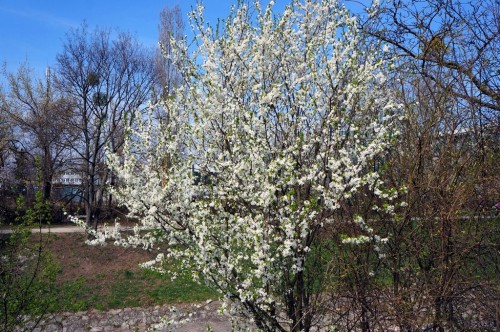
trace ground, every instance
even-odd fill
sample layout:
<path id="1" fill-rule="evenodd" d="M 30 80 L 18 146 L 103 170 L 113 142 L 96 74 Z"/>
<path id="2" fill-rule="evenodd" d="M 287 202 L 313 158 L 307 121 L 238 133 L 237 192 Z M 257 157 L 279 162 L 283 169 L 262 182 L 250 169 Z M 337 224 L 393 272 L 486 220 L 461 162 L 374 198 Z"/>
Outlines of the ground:
<path id="1" fill-rule="evenodd" d="M 138 264 L 149 260 L 155 257 L 154 253 L 139 249 L 118 247 L 113 245 L 99 246 L 90 246 L 85 243 L 86 235 L 81 233 L 65 233 L 63 234 L 53 234 L 52 238 L 48 243 L 48 249 L 52 252 L 53 256 L 59 263 L 61 272 L 57 278 L 61 281 L 68 281 L 73 280 L 79 277 L 92 278 L 97 275 L 101 275 L 102 283 L 105 284 L 109 277 L 116 276 L 117 273 L 122 273 L 125 271 L 138 271 Z"/>
<path id="2" fill-rule="evenodd" d="M 43 235 L 46 240 L 46 249 L 50 251 L 59 268 L 57 280 L 60 298 L 57 302 L 56 311 L 78 311 L 92 309 L 105 310 L 128 307 L 141 307 L 170 304 L 201 302 L 211 299 L 217 299 L 217 294 L 206 287 L 198 284 L 191 279 L 190 273 L 176 270 L 182 274 L 173 281 L 169 276 L 163 276 L 151 271 L 139 268 L 139 264 L 152 259 L 156 256 L 156 252 L 150 252 L 139 249 L 118 247 L 111 244 L 104 246 L 90 246 L 85 243 L 86 235 L 82 233 L 53 233 L 49 235 Z M 171 269 L 176 269 L 174 264 Z"/>
<path id="3" fill-rule="evenodd" d="M 42 235 L 46 250 L 50 251 L 59 268 L 57 279 L 58 297 L 54 313 L 47 316 L 48 325 L 55 331 L 60 330 L 55 322 L 63 322 L 68 331 L 79 331 L 78 322 L 82 316 L 91 317 L 95 324 L 105 327 L 115 321 L 120 314 L 137 312 L 156 313 L 159 308 L 177 307 L 183 312 L 192 312 L 197 313 L 190 322 L 181 327 L 178 331 L 206 331 L 206 326 L 211 326 L 216 331 L 230 331 L 229 318 L 216 314 L 221 302 L 209 300 L 218 298 L 216 293 L 194 282 L 186 275 L 173 281 L 156 273 L 146 271 L 137 266 L 142 262 L 155 258 L 156 253 L 139 249 L 118 247 L 111 244 L 104 246 L 90 246 L 85 243 L 86 235 L 80 232 L 62 233 L 53 228 L 56 232 Z M 133 331 L 135 328 L 115 328 L 116 331 Z M 39 239 L 40 234 L 33 234 L 34 241 Z M 140 309 L 121 309 L 139 307 Z M 67 311 L 80 313 L 71 314 Z M 49 327 L 46 331 L 53 331 Z"/>

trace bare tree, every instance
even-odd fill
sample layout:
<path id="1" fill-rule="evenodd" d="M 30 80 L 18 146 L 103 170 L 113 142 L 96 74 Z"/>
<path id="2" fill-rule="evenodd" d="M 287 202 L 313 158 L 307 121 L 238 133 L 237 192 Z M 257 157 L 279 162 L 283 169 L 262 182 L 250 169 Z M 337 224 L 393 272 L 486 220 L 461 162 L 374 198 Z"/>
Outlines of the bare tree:
<path id="1" fill-rule="evenodd" d="M 49 68 L 47 68 L 45 79 L 35 79 L 32 71 L 27 64 L 19 66 L 17 73 L 8 73 L 9 93 L 5 108 L 12 125 L 18 128 L 16 140 L 12 140 L 15 151 L 23 151 L 25 159 L 29 160 L 32 169 L 39 168 L 42 186 L 43 199 L 49 200 L 51 196 L 53 178 L 57 171 L 65 162 L 66 154 L 70 136 L 66 120 L 71 116 L 71 105 L 53 87 L 54 78 Z M 40 164 L 35 166 L 35 161 Z"/>
<path id="2" fill-rule="evenodd" d="M 456 330 L 465 330 L 481 324 L 489 324 L 496 319 L 489 314 L 493 312 L 495 292 L 492 286 L 494 276 L 491 272 L 498 268 L 494 252 L 494 218 L 491 208 L 500 193 L 498 189 L 498 164 L 495 160 L 497 134 L 490 131 L 481 134 L 475 131 L 475 127 L 469 120 L 474 109 L 469 105 L 463 105 L 458 97 L 446 89 L 441 88 L 450 77 L 441 76 L 441 82 L 421 76 L 415 76 L 403 81 L 401 99 L 406 109 L 406 117 L 403 123 L 402 139 L 389 160 L 386 180 L 396 186 L 404 185 L 407 189 L 404 199 L 407 205 L 401 208 L 397 220 L 388 219 L 384 227 L 389 233 L 387 269 L 391 271 L 393 297 L 390 302 L 398 317 L 400 327 L 406 330 L 430 323 L 433 331 Z"/>
<path id="3" fill-rule="evenodd" d="M 436 71 L 428 71 L 429 67 L 445 69 L 452 79 L 453 84 L 440 87 L 449 89 L 456 96 L 490 110 L 500 111 L 500 4 L 497 0 L 475 1 L 439 0 L 422 1 L 396 0 L 383 0 L 379 8 L 365 24 L 364 31 L 392 45 L 401 57 L 409 59 L 417 64 L 415 68 L 422 75 L 430 79 L 436 84 L 442 84 L 440 77 L 435 75 Z"/>
<path id="4" fill-rule="evenodd" d="M 9 120 L 7 114 L 8 109 L 6 99 L 2 88 L 0 85 L 0 169 L 4 169 L 6 165 L 9 152 L 8 146 L 12 136 L 12 132 L 11 127 L 9 124 Z"/>
<path id="5" fill-rule="evenodd" d="M 77 156 L 77 162 L 83 175 L 83 196 L 85 207 L 86 221 L 89 226 L 97 227 L 106 193 L 106 185 L 114 180 L 105 163 L 106 148 L 113 152 L 118 152 L 123 143 L 123 131 L 124 125 L 133 121 L 134 110 L 141 107 L 150 96 L 151 88 L 155 80 L 154 52 L 145 48 L 129 34 L 119 33 L 114 37 L 110 30 L 98 29 L 90 31 L 85 24 L 69 32 L 62 52 L 56 56 L 59 76 L 58 86 L 71 98 L 75 108 L 72 124 L 76 134 L 76 142 L 72 147 Z"/>
<path id="6" fill-rule="evenodd" d="M 7 110 L 8 110 L 6 98 L 1 85 L 0 87 L 0 199 L 1 203 L 0 207 L 2 210 L 0 221 L 1 222 L 9 218 L 7 212 L 9 204 L 13 206 L 12 202 L 8 202 L 8 198 L 11 185 L 13 181 L 13 177 L 12 170 L 10 166 L 10 162 L 12 159 L 12 155 L 10 147 L 10 144 L 13 138 L 12 126 L 10 125 L 10 121 Z"/>
<path id="7" fill-rule="evenodd" d="M 417 73 L 412 76 L 399 76 L 399 100 L 405 107 L 405 116 L 399 124 L 400 137 L 388 156 L 374 163 L 373 167 L 380 169 L 385 183 L 391 189 L 386 195 L 398 194 L 393 212 L 389 213 L 383 209 L 371 209 L 377 205 L 377 198 L 367 192 L 356 195 L 343 208 L 338 225 L 328 233 L 332 241 L 324 245 L 330 252 L 331 261 L 322 265 L 332 273 L 329 285 L 332 316 L 336 326 L 342 330 L 385 331 L 397 328 L 401 331 L 427 330 L 432 331 L 467 331 L 471 330 L 494 331 L 499 321 L 495 315 L 499 292 L 495 288 L 498 271 L 498 256 L 496 252 L 496 227 L 498 219 L 491 206 L 500 198 L 498 151 L 498 132 L 487 126 L 483 134 L 476 132 L 474 126 L 466 127 L 473 109 L 448 90 L 440 89 L 451 77 L 440 73 L 440 84 Z M 354 214 L 371 221 L 374 233 L 388 240 L 382 247 L 368 242 L 360 246 L 346 246 L 342 244 L 342 235 L 356 234 L 360 229 L 351 221 Z"/>
<path id="8" fill-rule="evenodd" d="M 405 118 L 401 123 L 401 139 L 384 164 L 386 182 L 396 188 L 406 187 L 406 192 L 402 198 L 408 204 L 400 207 L 395 218 L 378 214 L 371 215 L 384 221 L 378 228 L 378 233 L 388 235 L 387 258 L 381 262 L 367 260 L 361 268 L 379 273 L 380 279 L 371 284 L 373 289 L 381 279 L 390 286 L 391 292 L 372 294 L 386 308 L 375 307 L 386 312 L 369 322 L 372 328 L 387 318 L 397 324 L 400 329 L 408 331 L 425 327 L 434 331 L 494 328 L 498 318 L 494 317 L 496 292 L 493 286 L 498 265 L 494 247 L 494 222 L 491 207 L 500 198 L 499 185 L 500 181 L 498 163 L 500 64 L 499 60 L 500 26 L 498 1 L 388 1 L 383 2 L 364 24 L 363 29 L 370 35 L 388 44 L 398 57 L 394 88 L 400 92 L 400 102 L 405 106 Z"/>
<path id="9" fill-rule="evenodd" d="M 181 40 L 184 33 L 185 25 L 180 7 L 176 4 L 173 8 L 164 7 L 160 13 L 160 23 L 158 27 L 159 31 L 159 43 L 160 47 L 156 55 L 156 64 L 157 68 L 161 94 L 161 97 L 166 98 L 172 95 L 174 91 L 180 84 L 181 76 L 174 66 L 171 58 L 172 52 L 172 44 L 173 40 Z"/>

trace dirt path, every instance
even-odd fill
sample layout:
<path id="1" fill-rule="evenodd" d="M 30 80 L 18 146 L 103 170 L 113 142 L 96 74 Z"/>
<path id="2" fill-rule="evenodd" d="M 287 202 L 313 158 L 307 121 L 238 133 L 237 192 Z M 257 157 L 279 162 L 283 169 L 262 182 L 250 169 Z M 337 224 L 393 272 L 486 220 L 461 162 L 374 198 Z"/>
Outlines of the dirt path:
<path id="1" fill-rule="evenodd" d="M 35 228 L 30 231 L 33 233 L 83 233 L 84 229 L 78 226 L 73 226 L 70 225 L 66 226 L 45 227 L 41 228 Z M 10 229 L 0 229 L 0 234 L 10 234 L 14 232 Z"/>

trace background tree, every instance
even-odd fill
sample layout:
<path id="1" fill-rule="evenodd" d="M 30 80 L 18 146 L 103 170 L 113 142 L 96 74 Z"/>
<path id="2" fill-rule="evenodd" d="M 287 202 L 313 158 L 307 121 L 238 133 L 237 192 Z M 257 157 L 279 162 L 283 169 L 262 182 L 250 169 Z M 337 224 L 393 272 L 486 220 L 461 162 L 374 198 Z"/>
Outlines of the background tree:
<path id="1" fill-rule="evenodd" d="M 174 7 L 164 7 L 160 13 L 160 23 L 158 27 L 159 31 L 159 49 L 156 56 L 156 63 L 158 72 L 158 76 L 160 88 L 160 97 L 167 98 L 172 95 L 176 89 L 181 85 L 181 77 L 171 58 L 173 49 L 173 40 L 183 40 L 185 25 L 180 6 L 176 5 Z"/>
<path id="2" fill-rule="evenodd" d="M 455 96 L 487 109 L 497 111 L 493 113 L 486 112 L 479 114 L 487 120 L 498 120 L 498 111 L 500 111 L 500 60 L 498 51 L 500 47 L 500 6 L 498 1 L 492 0 L 478 2 L 474 1 L 433 0 L 429 1 L 388 1 L 383 1 L 364 26 L 364 30 L 373 36 L 390 44 L 401 57 L 409 59 L 417 64 L 414 69 L 444 89 L 448 89 Z M 434 75 L 445 70 L 450 79 L 445 86 L 439 75 Z M 430 68 L 440 68 L 440 71 L 427 70 Z"/>
<path id="3" fill-rule="evenodd" d="M 11 200 L 12 196 L 12 187 L 15 181 L 13 175 L 11 146 L 13 138 L 13 132 L 7 110 L 7 103 L 2 86 L 0 86 L 0 201 L 3 203 L 0 203 L 1 214 L 0 222 L 5 222 L 5 219 L 9 220 L 14 218 L 9 217 L 9 213 L 14 204 Z"/>
<path id="4" fill-rule="evenodd" d="M 2 170 L 6 167 L 8 156 L 8 150 L 9 144 L 12 138 L 12 132 L 11 127 L 9 124 L 9 120 L 7 116 L 7 108 L 6 99 L 2 88 L 0 85 L 0 111 L 1 109 L 0 116 L 0 167 Z"/>
<path id="5" fill-rule="evenodd" d="M 130 35 L 125 33 L 119 33 L 114 37 L 109 30 L 97 29 L 91 32 L 85 24 L 79 28 L 71 31 L 68 35 L 62 51 L 57 57 L 58 86 L 72 101 L 74 108 L 74 116 L 70 123 L 75 133 L 75 142 L 72 147 L 77 156 L 75 163 L 83 176 L 83 194 L 87 224 L 97 227 L 106 193 L 106 186 L 114 181 L 113 176 L 105 164 L 106 149 L 109 147 L 111 153 L 117 153 L 123 144 L 124 137 L 123 128 L 134 121 L 135 110 L 142 107 L 151 94 L 151 89 L 156 75 L 153 51 L 145 48 Z M 112 197 L 107 197 L 110 204 Z"/>
<path id="6" fill-rule="evenodd" d="M 34 161 L 38 158 L 41 175 L 42 191 L 45 200 L 50 200 L 54 176 L 61 167 L 65 164 L 68 157 L 68 148 L 71 139 L 68 125 L 68 121 L 72 113 L 72 107 L 64 97 L 54 89 L 54 78 L 49 68 L 47 68 L 45 79 L 34 79 L 32 71 L 27 64 L 20 66 L 17 72 L 7 74 L 9 85 L 9 95 L 5 107 L 11 123 L 17 130 L 17 138 L 13 143 L 18 155 L 17 161 L 27 163 L 23 166 L 34 170 L 37 168 Z M 29 182 L 34 183 L 35 178 L 25 179 Z"/>

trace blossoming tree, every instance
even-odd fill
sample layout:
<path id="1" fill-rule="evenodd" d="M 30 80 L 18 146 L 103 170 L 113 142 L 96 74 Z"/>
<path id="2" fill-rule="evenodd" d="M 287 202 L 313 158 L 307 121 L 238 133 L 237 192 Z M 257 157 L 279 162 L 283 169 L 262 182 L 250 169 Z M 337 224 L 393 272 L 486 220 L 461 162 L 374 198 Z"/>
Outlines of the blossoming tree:
<path id="1" fill-rule="evenodd" d="M 118 228 L 106 230 L 96 236 L 96 242 L 114 237 L 116 244 L 155 248 L 161 241 L 163 250 L 156 260 L 145 265 L 164 271 L 166 262 L 175 259 L 191 269 L 199 280 L 218 290 L 229 307 L 253 319 L 258 328 L 268 331 L 307 331 L 317 324 L 323 312 L 320 307 L 324 285 L 318 284 L 326 270 L 312 265 L 323 227 L 335 223 L 335 215 L 345 201 L 362 189 L 381 194 L 379 177 L 373 167 L 373 159 L 383 154 L 391 140 L 391 123 L 397 107 L 391 100 L 385 80 L 389 64 L 383 60 L 383 51 L 360 35 L 356 19 L 336 0 L 294 1 L 279 15 L 273 14 L 273 3 L 262 9 L 257 1 L 252 9 L 240 4 L 226 20 L 223 28 L 213 30 L 204 20 L 202 7 L 192 14 L 192 25 L 197 33 L 197 50 L 189 57 L 186 43 L 176 43 L 174 60 L 185 81 L 174 98 L 162 102 L 168 116 L 161 120 L 145 119 L 135 128 L 129 128 L 123 156 L 110 157 L 110 164 L 121 179 L 123 185 L 115 189 L 121 202 L 139 222 L 132 234 L 120 233 Z M 365 242 L 376 238 L 367 222 L 358 217 L 359 235 L 345 242 Z"/>

